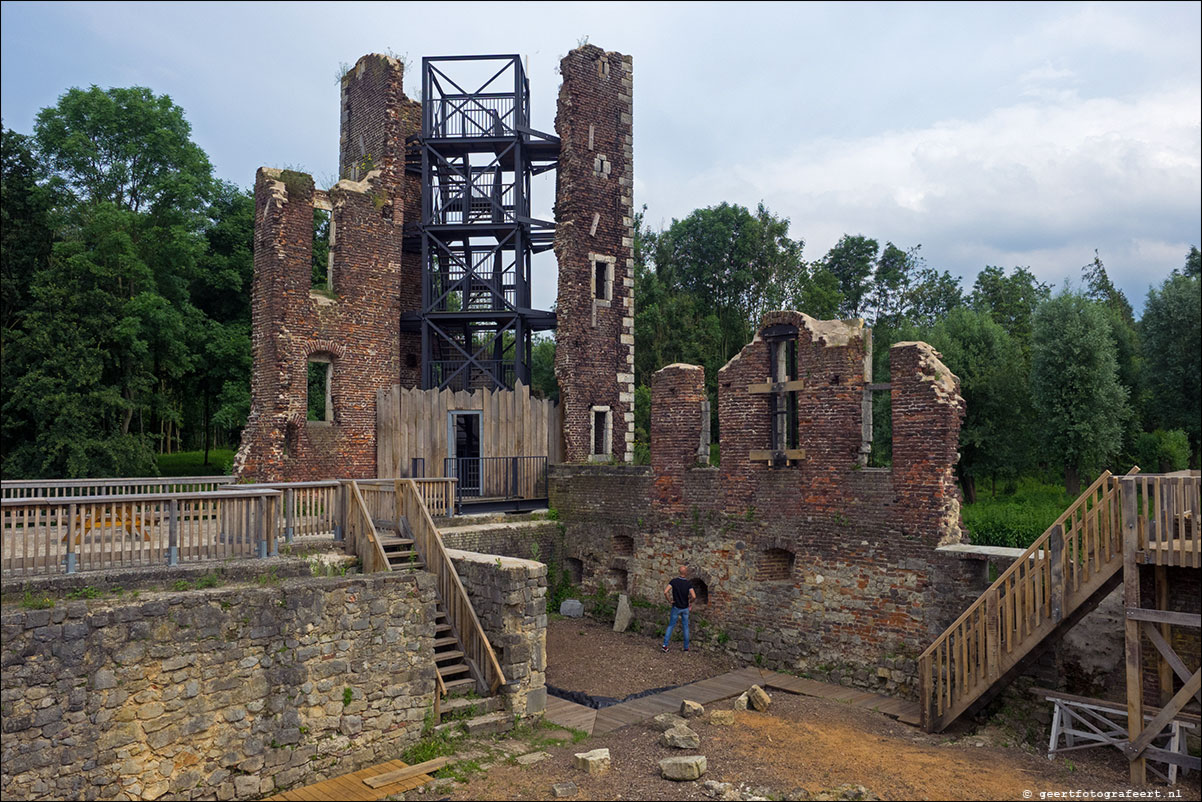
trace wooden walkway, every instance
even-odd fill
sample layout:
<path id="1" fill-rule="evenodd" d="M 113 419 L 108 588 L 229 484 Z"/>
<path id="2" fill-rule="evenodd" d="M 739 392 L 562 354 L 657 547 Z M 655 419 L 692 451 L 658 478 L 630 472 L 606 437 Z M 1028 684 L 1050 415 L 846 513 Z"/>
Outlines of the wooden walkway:
<path id="1" fill-rule="evenodd" d="M 879 712 L 911 725 L 918 726 L 920 710 L 917 703 L 889 697 L 858 689 L 842 687 L 777 672 L 748 667 L 667 691 L 598 710 L 549 696 L 545 716 L 549 722 L 594 734 L 609 732 L 628 725 L 648 720 L 661 713 L 677 711 L 685 699 L 707 705 L 737 696 L 754 684 L 791 693 L 832 700 Z"/>
<path id="2" fill-rule="evenodd" d="M 344 800 L 348 802 L 372 802 L 419 787 L 431 781 L 431 776 L 424 774 L 375 788 L 366 784 L 363 780 L 394 770 L 404 768 L 409 765 L 399 760 L 392 760 L 366 768 L 356 772 L 336 777 L 314 784 L 290 790 L 268 798 L 268 802 L 283 800 L 302 802 L 316 802 L 320 800 Z"/>

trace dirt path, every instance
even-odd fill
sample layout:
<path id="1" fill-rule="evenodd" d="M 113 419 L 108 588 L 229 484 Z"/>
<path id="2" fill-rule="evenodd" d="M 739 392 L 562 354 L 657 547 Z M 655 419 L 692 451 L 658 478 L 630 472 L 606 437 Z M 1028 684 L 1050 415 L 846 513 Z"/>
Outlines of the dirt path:
<path id="1" fill-rule="evenodd" d="M 674 639 L 667 654 L 662 653 L 660 638 L 645 634 L 615 633 L 611 628 L 586 619 L 557 619 L 549 621 L 547 633 L 547 683 L 557 688 L 619 699 L 631 694 L 654 688 L 678 686 L 718 675 L 741 667 L 739 661 L 728 656 L 694 648 L 687 653 L 682 651 L 679 633 Z"/>
<path id="2" fill-rule="evenodd" d="M 659 745 L 660 732 L 648 724 L 639 724 L 572 743 L 568 734 L 545 723 L 510 734 L 464 742 L 458 755 L 464 762 L 446 778 L 422 794 L 410 791 L 404 799 L 505 800 L 548 799 L 556 783 L 573 782 L 578 790 L 572 799 L 698 800 L 720 798 L 704 786 L 706 779 L 733 785 L 732 798 L 806 799 L 844 785 L 862 786 L 875 798 L 894 800 L 937 799 L 1040 800 L 1040 792 L 1084 790 L 1117 792 L 1128 791 L 1126 760 L 1116 751 L 1092 751 L 1050 761 L 1034 746 L 1008 746 L 984 731 L 953 739 L 945 735 L 932 736 L 875 712 L 825 700 L 773 691 L 773 704 L 767 713 L 737 712 L 732 726 L 711 725 L 705 718 L 690 722 L 700 738 L 700 749 L 684 752 Z M 585 693 L 618 697 L 661 685 L 682 684 L 722 673 L 738 666 L 726 657 L 697 651 L 661 654 L 656 640 L 645 635 L 620 635 L 588 621 L 553 620 L 548 633 L 548 681 Z M 682 754 L 704 754 L 709 768 L 701 782 L 674 783 L 660 778 L 658 760 Z M 611 752 L 612 770 L 600 776 L 589 776 L 573 767 L 574 753 L 607 747 Z M 1177 787 L 1183 799 L 1199 799 L 1199 777 L 1194 775 Z M 542 752 L 529 766 L 518 763 L 519 756 Z M 1170 788 L 1152 785 L 1167 799 Z M 709 709 L 729 709 L 729 702 L 720 702 Z"/>

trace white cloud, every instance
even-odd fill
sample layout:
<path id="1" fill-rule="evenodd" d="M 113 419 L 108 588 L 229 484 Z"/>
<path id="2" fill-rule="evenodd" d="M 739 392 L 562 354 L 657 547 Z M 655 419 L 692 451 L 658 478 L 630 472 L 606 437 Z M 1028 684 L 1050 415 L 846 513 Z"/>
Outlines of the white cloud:
<path id="1" fill-rule="evenodd" d="M 1185 256 L 1179 244 L 1198 239 L 1202 186 L 1202 93 L 1194 86 L 1126 100 L 1112 98 L 1029 101 L 994 110 L 977 120 L 949 119 L 924 128 L 892 131 L 852 140 L 826 139 L 803 143 L 785 158 L 764 157 L 712 168 L 683 180 L 670 213 L 678 217 L 696 206 L 727 199 L 749 205 L 763 199 L 772 210 L 792 219 L 794 235 L 806 237 L 809 257 L 821 256 L 843 233 L 861 233 L 902 244 L 922 243 L 932 265 L 971 275 L 987 263 L 1030 264 L 1046 279 L 1057 281 L 1089 259 L 1094 247 L 1131 259 L 1132 264 L 1111 266 L 1111 273 L 1137 269 L 1137 260 L 1170 257 L 1169 266 L 1176 266 Z"/>

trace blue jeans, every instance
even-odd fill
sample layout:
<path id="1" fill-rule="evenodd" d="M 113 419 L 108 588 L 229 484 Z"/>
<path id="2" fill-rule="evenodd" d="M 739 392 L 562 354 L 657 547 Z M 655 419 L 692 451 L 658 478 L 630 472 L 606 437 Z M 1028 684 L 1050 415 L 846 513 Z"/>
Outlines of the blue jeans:
<path id="1" fill-rule="evenodd" d="M 664 638 L 663 646 L 666 650 L 679 617 L 681 621 L 683 631 L 684 647 L 687 651 L 689 647 L 690 640 L 689 621 L 689 608 L 677 608 L 673 606 L 670 613 L 670 619 L 667 631 Z"/>

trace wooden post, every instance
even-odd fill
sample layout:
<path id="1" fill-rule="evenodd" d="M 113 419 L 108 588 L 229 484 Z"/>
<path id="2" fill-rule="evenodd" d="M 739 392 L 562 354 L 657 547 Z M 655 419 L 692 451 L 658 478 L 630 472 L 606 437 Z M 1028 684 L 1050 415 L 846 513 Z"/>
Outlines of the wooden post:
<path id="1" fill-rule="evenodd" d="M 77 556 L 75 539 L 76 537 L 76 529 L 77 507 L 76 503 L 70 503 L 68 510 L 68 529 L 67 550 L 65 568 L 67 573 L 73 573 L 78 570 L 77 563 Z"/>
<path id="2" fill-rule="evenodd" d="M 337 507 L 337 512 L 335 530 L 335 541 L 342 541 L 346 530 L 347 522 L 347 486 L 345 482 L 340 484 L 336 493 Z"/>
<path id="3" fill-rule="evenodd" d="M 293 543 L 295 523 L 295 488 L 289 487 L 285 489 L 285 539 L 288 544 Z"/>
<path id="4" fill-rule="evenodd" d="M 1173 672 L 1171 666 L 1157 650 L 1157 673 L 1159 690 L 1158 699 L 1160 706 L 1164 707 L 1172 697 L 1173 683 Z M 1169 609 L 1167 570 L 1164 565 L 1155 565 L 1154 570 L 1154 588 L 1156 609 L 1161 610 Z M 1171 644 L 1171 632 L 1169 623 L 1162 623 L 1157 626 L 1160 634 L 1166 642 Z"/>
<path id="5" fill-rule="evenodd" d="M 1000 621 L 998 592 L 990 589 L 986 598 L 985 609 L 985 620 L 986 680 L 987 684 L 993 684 L 1001 677 L 1000 662 Z"/>
<path id="6" fill-rule="evenodd" d="M 179 520 L 178 499 L 173 498 L 170 502 L 169 507 L 169 531 L 168 554 L 167 562 L 169 566 L 176 566 L 179 562 Z"/>
<path id="7" fill-rule="evenodd" d="M 1050 585 L 1048 589 L 1050 610 L 1049 614 L 1053 625 L 1059 624 L 1063 617 L 1065 593 L 1064 546 L 1064 528 L 1062 524 L 1057 524 L 1052 527 L 1048 542 L 1050 559 L 1049 568 L 1049 579 Z"/>
<path id="8" fill-rule="evenodd" d="M 1139 541 L 1136 484 L 1134 479 L 1124 478 L 1120 484 L 1124 536 L 1123 559 L 1124 605 L 1128 608 L 1138 608 L 1140 604 L 1140 582 L 1138 561 Z M 1125 620 L 1125 659 L 1129 745 L 1139 740 L 1143 724 L 1143 704 L 1141 636 L 1138 621 L 1128 616 Z M 1136 785 L 1146 784 L 1146 760 L 1141 754 L 1130 762 L 1130 781 Z"/>

